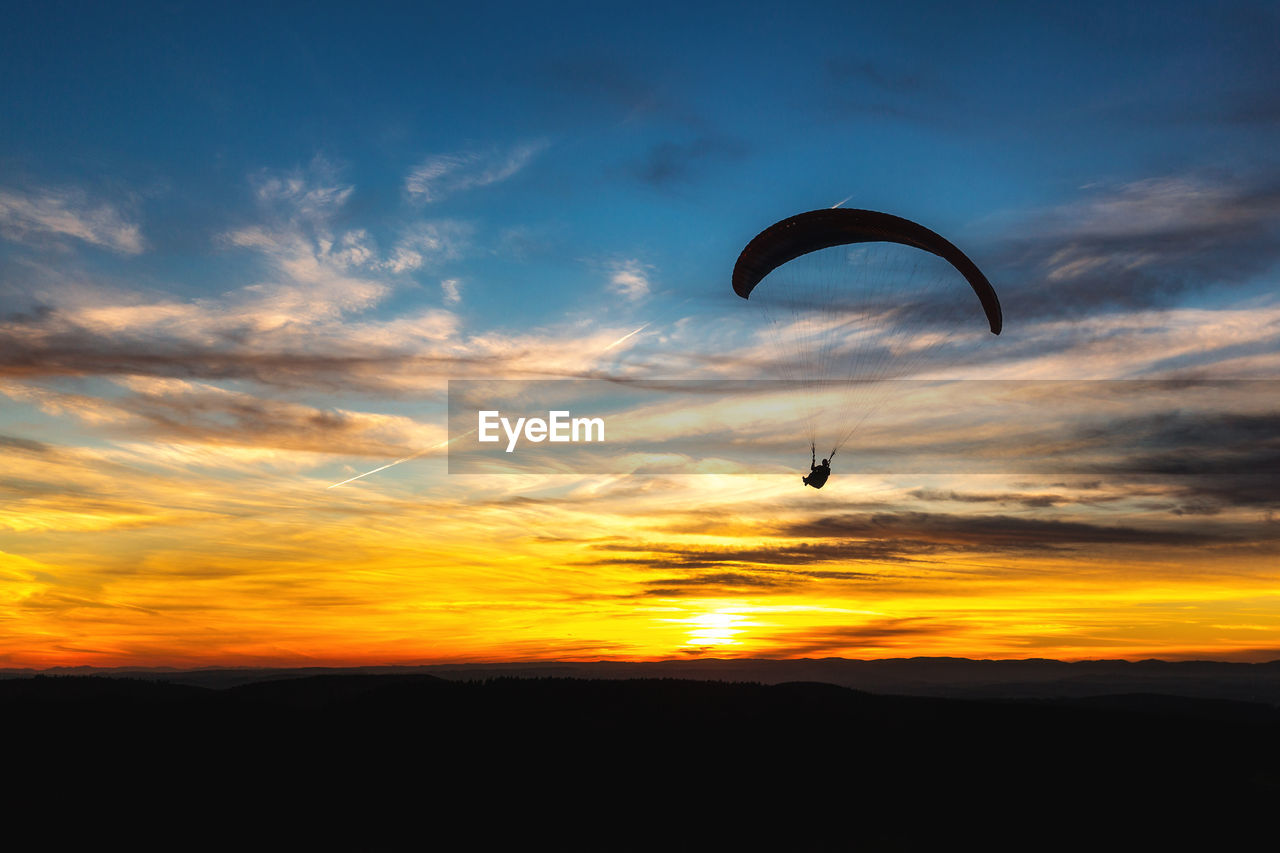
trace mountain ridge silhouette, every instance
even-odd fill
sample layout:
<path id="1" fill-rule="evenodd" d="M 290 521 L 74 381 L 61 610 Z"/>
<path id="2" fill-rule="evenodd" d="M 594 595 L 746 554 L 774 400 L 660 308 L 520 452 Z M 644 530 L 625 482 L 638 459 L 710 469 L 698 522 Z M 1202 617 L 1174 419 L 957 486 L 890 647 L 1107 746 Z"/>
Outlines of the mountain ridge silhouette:
<path id="1" fill-rule="evenodd" d="M 197 669 L 57 667 L 44 670 L 0 669 L 0 679 L 61 674 L 103 675 L 164 680 L 197 686 L 228 687 L 239 684 L 316 675 L 375 675 L 426 674 L 450 680 L 471 680 L 501 677 L 647 678 L 662 677 L 777 683 L 788 681 L 824 682 L 871 692 L 962 698 L 1069 698 L 1136 693 L 1153 693 L 1192 698 L 1212 698 L 1280 704 L 1280 660 L 1258 663 L 1210 661 L 1104 660 L 1066 662 L 1049 659 L 977 660 L 962 658 L 920 657 L 872 660 L 836 659 L 709 659 L 644 662 L 597 661 L 593 662 L 513 662 L 344 667 L 206 667 Z"/>

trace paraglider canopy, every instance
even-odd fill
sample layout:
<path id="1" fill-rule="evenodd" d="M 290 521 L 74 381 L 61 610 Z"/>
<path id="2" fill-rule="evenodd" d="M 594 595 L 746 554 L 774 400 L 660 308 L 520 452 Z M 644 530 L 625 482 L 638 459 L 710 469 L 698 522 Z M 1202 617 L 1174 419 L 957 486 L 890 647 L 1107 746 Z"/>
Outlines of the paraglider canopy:
<path id="1" fill-rule="evenodd" d="M 1002 326 L 1002 313 L 995 291 L 985 276 L 967 256 L 943 237 L 919 224 L 903 218 L 880 212 L 858 209 L 835 208 L 805 212 L 776 223 L 753 238 L 740 255 L 735 265 L 732 281 L 734 291 L 746 300 L 757 284 L 776 268 L 805 254 L 841 245 L 868 242 L 888 242 L 902 244 L 929 252 L 946 260 L 966 279 L 980 300 L 992 333 L 999 334 Z"/>
<path id="2" fill-rule="evenodd" d="M 991 334 L 1001 334 L 1002 311 L 992 284 L 968 256 L 942 236 L 913 221 L 885 213 L 861 209 L 835 208 L 805 212 L 777 222 L 754 237 L 739 254 L 731 280 L 735 293 L 755 306 L 767 321 L 760 339 L 769 353 L 769 369 L 796 383 L 798 411 L 807 421 L 812 457 L 826 436 L 832 437 L 832 452 L 820 467 L 814 458 L 804 484 L 821 488 L 830 473 L 829 462 L 881 403 L 905 387 L 891 380 L 951 372 L 975 341 L 977 313 L 967 292 L 971 290 L 978 298 Z"/>

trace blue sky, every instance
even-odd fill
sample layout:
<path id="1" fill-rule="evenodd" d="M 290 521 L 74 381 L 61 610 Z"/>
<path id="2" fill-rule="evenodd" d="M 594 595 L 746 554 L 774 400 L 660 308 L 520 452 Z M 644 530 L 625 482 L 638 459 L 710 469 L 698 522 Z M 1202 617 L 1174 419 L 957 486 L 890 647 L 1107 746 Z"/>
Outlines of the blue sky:
<path id="1" fill-rule="evenodd" d="M 389 537 L 405 561 L 395 595 L 516 607 L 538 626 L 549 528 L 580 558 L 628 543 L 639 555 L 596 563 L 602 585 L 629 596 L 633 563 L 685 573 L 653 584 L 674 596 L 808 595 L 777 581 L 779 564 L 856 562 L 858 572 L 821 576 L 823 601 L 861 595 L 870 523 L 847 517 L 822 553 L 793 542 L 752 569 L 727 544 L 726 570 L 684 538 L 725 494 L 747 497 L 784 538 L 815 536 L 812 520 L 857 507 L 900 515 L 901 539 L 974 554 L 971 530 L 991 530 L 990 548 L 1064 548 L 1104 582 L 1087 595 L 1160 598 L 1117 567 L 1130 558 L 1199 579 L 1166 600 L 1168 613 L 1211 598 L 1224 577 L 1244 621 L 1273 618 L 1276 492 L 1244 474 L 1273 466 L 1274 405 L 1249 391 L 1186 401 L 1117 395 L 1110 428 L 1090 426 L 1089 448 L 1106 455 L 1108 428 L 1158 454 L 1199 457 L 1225 435 L 1234 474 L 1154 482 L 1111 458 L 1112 479 L 963 482 L 837 476 L 821 497 L 794 494 L 797 477 L 663 480 L 447 477 L 440 455 L 449 378 L 757 378 L 757 327 L 728 286 L 734 258 L 756 232 L 793 213 L 841 204 L 905 215 L 951 238 L 987 272 L 1004 304 L 1005 332 L 955 365 L 929 364 L 930 375 L 995 379 L 1274 379 L 1280 372 L 1280 57 L 1275 4 L 1117 3 L 187 4 L 8 2 L 0 38 L 0 446 L 13 473 L 1 480 L 0 555 L 24 591 L 0 605 L 22 631 L 13 659 L 61 659 L 38 639 L 68 631 L 122 659 L 191 643 L 199 631 L 142 642 L 139 625 L 121 622 L 117 646 L 72 617 L 73 601 L 165 610 L 184 571 L 219 580 L 218 599 L 242 607 L 255 584 L 325 583 L 331 554 L 381 561 Z M 1029 424 L 1001 424 L 1027 458 L 1049 450 L 1035 418 L 1061 427 L 1053 453 L 1070 446 L 1079 404 L 1046 403 Z M 947 425 L 912 410 L 876 434 L 947 447 Z M 278 606 L 316 615 L 315 629 L 282 643 L 321 648 L 343 595 Z M 1093 616 L 1045 615 L 1062 628 L 1045 653 L 1083 653 Z M 576 628 L 565 620 L 518 642 L 551 650 Z M 427 590 L 408 567 L 453 570 L 448 592 Z M 1160 626 L 1115 643 L 1138 654 L 1160 651 Z M 999 607 L 1048 608 L 1020 579 Z M 1109 554 L 1097 541 L 1171 548 L 1163 557 Z M 413 454 L 416 458 L 339 490 L 326 486 Z M 921 600 L 895 600 L 884 619 L 911 619 Z M 990 635 L 973 639 L 976 652 L 1014 654 Z M 234 624 L 232 604 L 191 624 Z M 967 635 L 938 630 L 947 650 L 964 652 Z M 780 446 L 795 434 L 784 424 L 762 424 Z M 930 587 L 937 608 L 952 607 L 952 587 Z M 1014 572 L 1006 566 L 981 581 L 998 588 Z M 377 608 L 357 624 L 377 633 Z M 1243 633 L 1220 648 L 1253 648 Z M 596 583 L 567 571 L 558 584 Z M 1192 524 L 1198 538 L 1164 536 Z M 480 639 L 456 654 L 486 654 Z"/>
<path id="2" fill-rule="evenodd" d="M 327 165 L 310 179 L 355 188 L 340 217 L 386 246 L 413 217 L 457 219 L 475 230 L 473 252 L 439 265 L 438 274 L 473 280 L 467 305 L 484 313 L 515 298 L 522 319 L 568 308 L 612 261 L 638 260 L 667 288 L 687 291 L 717 277 L 744 238 L 785 213 L 841 202 L 916 216 L 996 262 L 999 241 L 1016 239 L 1035 214 L 1147 179 L 1180 179 L 1254 186 L 1274 181 L 1277 62 L 1274 9 L 1196 4 L 1028 4 L 703 4 L 415 4 L 231 6 L 18 4 L 4 33 L 2 166 L 12 191 L 75 190 L 141 228 L 147 245 L 123 270 L 110 256 L 92 259 L 106 269 L 192 295 L 226 288 L 247 273 L 210 238 L 253 218 L 253 182 Z M 405 192 L 409 174 L 434 158 L 471 158 L 428 200 Z"/>
<path id="3" fill-rule="evenodd" d="M 1097 348 L 1097 332 L 1051 320 L 1181 308 L 1273 305 L 1280 65 L 1272 46 L 1277 19 L 1273 6 L 1181 4 L 795 4 L 784 9 L 766 4 L 368 4 L 177 5 L 173 4 L 16 4 L 3 38 L 0 151 L 0 290 L 13 317 L 14 371 L 81 385 L 124 374 L 203 378 L 317 401 L 355 396 L 392 408 L 483 361 L 514 368 L 513 354 L 569 338 L 610 341 L 647 323 L 646 330 L 611 355 L 631 358 L 630 369 L 699 376 L 686 351 L 725 349 L 741 312 L 724 284 L 738 249 L 766 224 L 798 211 L 841 203 L 914 217 L 960 243 L 997 283 L 1009 319 L 1002 358 L 1058 357 L 1066 378 L 1082 378 L 1075 347 Z M 366 342 L 383 346 L 377 357 L 418 356 L 432 381 L 393 391 L 372 369 L 348 376 L 343 365 L 369 359 Z M 1114 378 L 1214 364 L 1222 358 L 1183 348 L 1132 364 L 1097 364 L 1082 376 Z M 565 353 L 550 375 L 619 369 Z M 1270 337 L 1232 341 L 1237 357 L 1268 351 Z M 1217 375 L 1266 376 L 1250 367 Z"/>

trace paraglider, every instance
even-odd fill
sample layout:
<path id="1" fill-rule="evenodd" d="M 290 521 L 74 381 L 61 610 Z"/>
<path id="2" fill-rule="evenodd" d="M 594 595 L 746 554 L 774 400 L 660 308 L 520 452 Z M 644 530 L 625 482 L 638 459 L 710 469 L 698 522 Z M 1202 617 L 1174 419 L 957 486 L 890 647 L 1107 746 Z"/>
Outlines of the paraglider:
<path id="1" fill-rule="evenodd" d="M 816 489 L 821 489 L 825 484 L 831 473 L 829 462 L 828 458 L 823 459 L 821 465 L 812 460 L 816 458 L 816 447 L 811 445 L 811 470 L 809 475 L 802 477 L 802 481 L 806 486 L 810 486 Z"/>
<path id="2" fill-rule="evenodd" d="M 1004 320 L 997 296 L 986 276 L 961 250 L 940 235 L 915 222 L 886 213 L 859 209 L 833 208 L 805 212 L 777 222 L 753 238 L 742 251 L 733 269 L 732 288 L 737 295 L 748 300 L 767 277 L 769 298 L 757 297 L 770 321 L 781 372 L 818 390 L 811 395 L 811 472 L 802 478 L 804 485 L 820 489 L 831 475 L 830 463 L 873 406 L 864 404 L 862 413 L 847 410 L 832 419 L 838 430 L 832 451 L 819 465 L 816 461 L 817 418 L 830 404 L 833 379 L 849 387 L 906 375 L 929 354 L 936 351 L 959 329 L 970 329 L 956 295 L 964 282 L 976 294 L 991 334 L 1000 334 Z M 893 244 L 906 248 L 907 258 L 895 257 L 895 268 L 880 263 L 890 252 L 878 256 L 858 244 Z M 788 272 L 802 257 L 818 257 L 840 248 L 844 254 L 815 263 L 814 268 Z"/>

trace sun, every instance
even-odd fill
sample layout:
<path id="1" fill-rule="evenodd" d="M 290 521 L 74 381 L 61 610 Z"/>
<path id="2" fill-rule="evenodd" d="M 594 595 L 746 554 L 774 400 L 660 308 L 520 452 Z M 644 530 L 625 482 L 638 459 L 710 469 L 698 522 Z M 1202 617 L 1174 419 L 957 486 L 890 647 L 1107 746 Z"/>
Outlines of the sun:
<path id="1" fill-rule="evenodd" d="M 686 651 L 704 652 L 722 649 L 735 649 L 740 651 L 745 645 L 745 632 L 758 624 L 750 619 L 749 608 L 739 604 L 726 605 L 718 602 L 701 602 L 691 606 L 689 615 L 665 620 L 683 626 L 684 640 L 681 647 Z"/>

